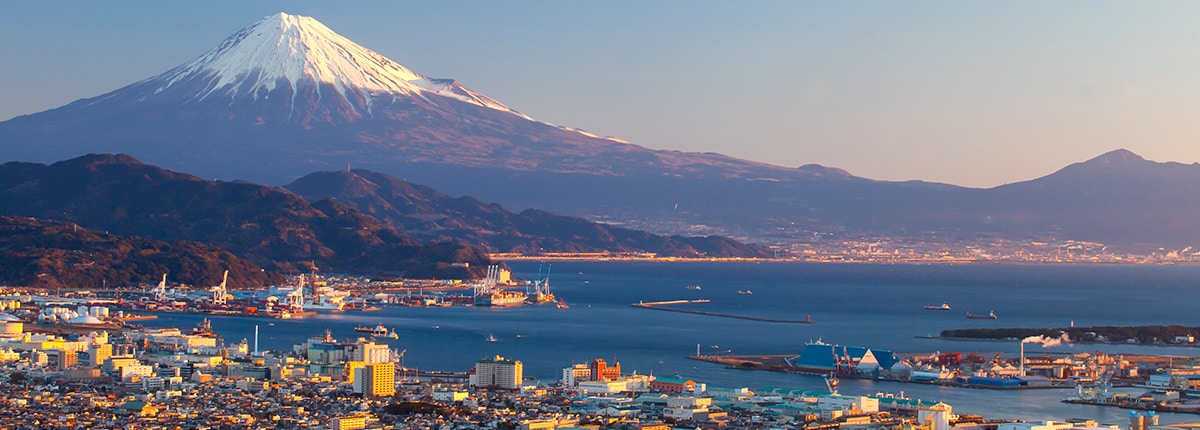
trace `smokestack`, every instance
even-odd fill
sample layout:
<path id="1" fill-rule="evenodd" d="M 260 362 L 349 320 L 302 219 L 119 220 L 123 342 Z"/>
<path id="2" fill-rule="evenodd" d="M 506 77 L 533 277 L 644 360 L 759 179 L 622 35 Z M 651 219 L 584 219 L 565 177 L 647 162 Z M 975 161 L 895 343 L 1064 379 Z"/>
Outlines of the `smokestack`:
<path id="1" fill-rule="evenodd" d="M 255 356 L 259 356 L 259 325 L 256 324 L 255 327 L 254 346 L 254 350 L 253 355 Z"/>
<path id="2" fill-rule="evenodd" d="M 1021 377 L 1025 377 L 1025 342 L 1023 339 L 1021 342 Z M 253 347 L 257 350 L 258 347 Z"/>

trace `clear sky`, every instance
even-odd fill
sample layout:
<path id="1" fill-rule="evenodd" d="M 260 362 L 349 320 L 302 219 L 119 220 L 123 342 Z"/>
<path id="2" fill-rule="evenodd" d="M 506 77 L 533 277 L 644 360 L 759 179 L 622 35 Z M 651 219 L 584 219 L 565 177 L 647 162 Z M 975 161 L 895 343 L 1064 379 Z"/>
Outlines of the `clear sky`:
<path id="1" fill-rule="evenodd" d="M 982 188 L 1031 179 L 1120 147 L 1156 161 L 1200 162 L 1200 2 L 1004 1 L 665 1 L 310 1 L 203 1 L 69 2 L 0 2 L 0 120 L 53 108 L 80 98 L 95 96 L 154 75 L 199 56 L 242 27 L 276 11 L 313 16 L 342 35 L 429 77 L 451 78 L 540 120 L 619 137 L 649 148 L 713 152 L 786 166 L 814 163 L 845 169 L 856 175 L 881 180 L 920 179 Z"/>

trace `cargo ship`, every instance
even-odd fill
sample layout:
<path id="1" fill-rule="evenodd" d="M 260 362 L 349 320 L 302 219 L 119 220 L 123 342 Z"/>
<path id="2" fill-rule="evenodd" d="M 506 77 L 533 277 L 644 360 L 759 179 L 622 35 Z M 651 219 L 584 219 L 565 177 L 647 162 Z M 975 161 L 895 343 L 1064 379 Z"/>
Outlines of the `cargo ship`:
<path id="1" fill-rule="evenodd" d="M 484 294 L 478 295 L 475 299 L 475 306 L 513 306 L 525 304 L 528 297 L 525 293 L 517 291 L 507 291 L 496 289 Z"/>
<path id="2" fill-rule="evenodd" d="M 939 306 L 940 305 L 928 305 L 924 306 L 925 311 L 926 310 L 942 310 L 947 311 L 951 310 L 951 308 L 946 301 L 944 303 Z"/>

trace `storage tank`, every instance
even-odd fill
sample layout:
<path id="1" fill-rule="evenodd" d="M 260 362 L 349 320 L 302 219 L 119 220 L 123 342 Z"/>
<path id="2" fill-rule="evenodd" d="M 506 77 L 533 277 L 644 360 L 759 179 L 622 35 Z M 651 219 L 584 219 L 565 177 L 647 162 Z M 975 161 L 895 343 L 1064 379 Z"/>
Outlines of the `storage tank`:
<path id="1" fill-rule="evenodd" d="M 0 322 L 0 334 L 8 335 L 12 335 L 19 334 L 23 332 L 23 322 Z"/>
<path id="2" fill-rule="evenodd" d="M 100 307 L 99 317 L 104 318 L 108 318 L 110 315 L 110 309 L 107 307 Z"/>

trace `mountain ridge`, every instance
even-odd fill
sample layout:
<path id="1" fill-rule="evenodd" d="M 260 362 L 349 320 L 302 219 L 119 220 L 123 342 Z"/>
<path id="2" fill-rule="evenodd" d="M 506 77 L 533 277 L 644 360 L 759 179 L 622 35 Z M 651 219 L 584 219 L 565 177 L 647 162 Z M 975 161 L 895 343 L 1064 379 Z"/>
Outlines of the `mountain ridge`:
<path id="1" fill-rule="evenodd" d="M 745 244 L 723 237 L 700 237 L 664 236 L 591 222 L 581 218 L 560 216 L 539 209 L 529 209 L 515 214 L 496 203 L 486 203 L 468 196 L 452 197 L 428 187 L 397 179 L 382 173 L 359 169 L 349 171 L 313 172 L 283 187 L 311 200 L 330 198 L 349 204 L 399 230 L 424 240 L 454 240 L 486 246 L 495 252 L 536 254 L 544 252 L 572 253 L 617 252 L 653 253 L 663 257 L 767 258 L 774 255 L 767 247 Z"/>
<path id="2" fill-rule="evenodd" d="M 219 246 L 271 270 L 290 272 L 307 271 L 313 263 L 328 270 L 364 273 L 404 273 L 411 277 L 477 277 L 482 268 L 453 268 L 451 262 L 468 262 L 483 267 L 489 260 L 481 253 L 461 245 L 447 246 L 436 244 L 422 245 L 339 202 L 324 199 L 310 204 L 291 193 L 256 184 L 211 181 L 145 164 L 128 155 L 93 154 L 49 165 L 30 163 L 6 163 L 0 166 L 0 197 L 4 202 L 0 215 L 21 216 L 75 222 L 84 227 L 159 240 L 191 240 Z"/>

